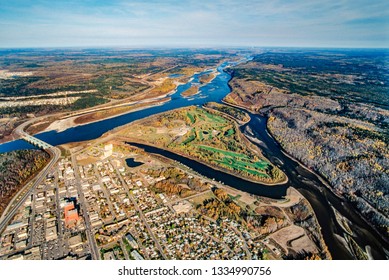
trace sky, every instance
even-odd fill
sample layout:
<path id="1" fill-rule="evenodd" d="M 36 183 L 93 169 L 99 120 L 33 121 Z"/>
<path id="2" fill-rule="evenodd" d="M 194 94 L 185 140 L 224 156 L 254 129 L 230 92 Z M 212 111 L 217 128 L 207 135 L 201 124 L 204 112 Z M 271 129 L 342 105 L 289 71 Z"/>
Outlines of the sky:
<path id="1" fill-rule="evenodd" d="M 112 46 L 125 47 L 207 47 L 223 46 L 227 47 L 248 46 L 334 47 L 374 48 L 389 47 L 389 1 L 381 0 L 258 0 L 254 1 L 218 0 L 177 0 L 167 1 L 151 0 L 66 0 L 0 0 L 0 48 L 51 47 L 108 47 Z"/>

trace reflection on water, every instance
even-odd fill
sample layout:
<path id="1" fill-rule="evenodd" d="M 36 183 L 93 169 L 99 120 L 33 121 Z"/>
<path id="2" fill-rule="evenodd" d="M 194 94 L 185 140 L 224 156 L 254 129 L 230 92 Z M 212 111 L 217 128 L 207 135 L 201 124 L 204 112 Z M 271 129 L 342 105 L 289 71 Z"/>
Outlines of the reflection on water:
<path id="1" fill-rule="evenodd" d="M 178 86 L 176 92 L 171 95 L 171 100 L 161 105 L 130 113 L 97 122 L 73 127 L 61 132 L 53 131 L 43 132 L 34 136 L 54 146 L 67 143 L 83 141 L 95 139 L 99 137 L 106 132 L 115 128 L 129 123 L 136 120 L 147 117 L 151 115 L 182 107 L 193 105 L 202 105 L 209 101 L 220 102 L 225 95 L 229 93 L 230 89 L 228 83 L 231 76 L 222 70 L 233 63 L 225 62 L 217 68 L 219 75 L 208 84 L 201 87 L 201 95 L 194 96 L 190 99 L 182 98 L 181 93 L 190 88 L 192 83 L 199 83 L 199 77 L 204 74 L 212 71 L 209 70 L 193 75 L 191 82 Z M 30 145 L 21 140 L 11 141 L 0 145 L 0 153 L 15 150 L 27 148 L 32 148 Z"/>
<path id="2" fill-rule="evenodd" d="M 266 119 L 251 114 L 251 121 L 242 127 L 242 131 L 250 135 L 253 143 L 257 145 L 264 151 L 264 155 L 274 164 L 278 166 L 289 178 L 288 184 L 274 187 L 270 187 L 256 183 L 248 182 L 226 173 L 215 170 L 195 161 L 152 147 L 144 147 L 149 150 L 177 160 L 206 176 L 224 182 L 232 187 L 254 194 L 272 197 L 282 197 L 285 193 L 287 186 L 292 186 L 300 191 L 305 198 L 311 203 L 321 227 L 324 239 L 334 259 L 348 259 L 353 258 L 342 242 L 336 237 L 345 234 L 344 230 L 337 223 L 332 207 L 353 223 L 354 239 L 363 249 L 367 246 L 371 246 L 371 251 L 374 258 L 385 259 L 385 250 L 389 251 L 389 244 L 369 226 L 347 202 L 336 196 L 324 185 L 314 173 L 299 166 L 297 162 L 284 155 L 279 146 L 267 132 L 266 127 Z M 182 98 L 181 93 L 189 88 L 192 83 L 198 83 L 201 75 L 209 72 L 209 70 L 194 75 L 188 84 L 178 86 L 170 101 L 162 105 L 130 113 L 109 119 L 68 129 L 62 132 L 51 131 L 38 134 L 36 137 L 53 145 L 89 140 L 100 137 L 103 133 L 136 120 L 155 114 L 182 107 L 192 105 L 198 106 L 210 101 L 219 102 L 231 91 L 228 85 L 231 76 L 222 70 L 227 66 L 237 64 L 225 62 L 217 69 L 219 73 L 209 84 L 201 87 L 201 93 L 190 98 Z M 0 145 L 0 153 L 19 149 L 34 148 L 23 140 L 17 140 Z M 239 62 L 246 61 L 251 58 L 247 58 Z"/>
<path id="3" fill-rule="evenodd" d="M 142 162 L 138 162 L 133 159 L 135 158 L 129 158 L 125 160 L 127 165 L 127 166 L 132 168 L 137 167 L 143 165 L 143 163 Z"/>

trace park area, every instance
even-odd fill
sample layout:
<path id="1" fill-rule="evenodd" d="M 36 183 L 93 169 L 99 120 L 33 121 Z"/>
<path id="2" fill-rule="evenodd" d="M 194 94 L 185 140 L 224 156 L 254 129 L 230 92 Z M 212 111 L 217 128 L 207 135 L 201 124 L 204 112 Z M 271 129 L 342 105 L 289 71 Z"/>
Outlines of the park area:
<path id="1" fill-rule="evenodd" d="M 250 143 L 240 131 L 237 122 L 232 118 L 223 113 L 205 108 L 191 106 L 151 117 L 136 123 L 122 130 L 119 134 L 133 141 L 152 145 L 169 150 L 202 162 L 216 168 L 224 170 L 247 179 L 269 183 L 277 183 L 285 180 L 285 175 L 265 158 L 257 147 Z"/>

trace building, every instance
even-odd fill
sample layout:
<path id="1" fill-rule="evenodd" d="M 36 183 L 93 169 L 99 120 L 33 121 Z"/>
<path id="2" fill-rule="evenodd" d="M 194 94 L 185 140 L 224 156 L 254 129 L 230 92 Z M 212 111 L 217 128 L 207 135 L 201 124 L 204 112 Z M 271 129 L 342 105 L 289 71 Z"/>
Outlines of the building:
<path id="1" fill-rule="evenodd" d="M 104 154 L 103 158 L 106 158 L 111 156 L 113 152 L 113 145 L 111 144 L 107 144 L 109 145 L 105 145 L 104 150 Z"/>
<path id="2" fill-rule="evenodd" d="M 80 218 L 78 214 L 78 210 L 75 207 L 75 201 L 73 200 L 69 201 L 67 201 L 64 205 L 65 227 L 70 228 L 76 226 Z"/>
<path id="3" fill-rule="evenodd" d="M 80 234 L 77 235 L 69 238 L 69 248 L 73 249 L 83 245 L 82 239 Z"/>
<path id="4" fill-rule="evenodd" d="M 138 247 L 138 245 L 136 241 L 130 233 L 127 233 L 125 236 L 128 242 L 132 248 L 137 249 Z"/>
<path id="5" fill-rule="evenodd" d="M 57 231 L 57 230 L 56 226 L 51 226 L 53 227 L 46 228 L 46 232 L 45 236 L 47 242 L 48 241 L 54 240 L 58 238 Z"/>
<path id="6" fill-rule="evenodd" d="M 28 226 L 28 221 L 26 220 L 22 221 L 17 221 L 7 226 L 6 230 L 4 231 L 8 232 L 16 230 L 21 228 L 24 227 Z"/>
<path id="7" fill-rule="evenodd" d="M 144 259 L 139 253 L 137 250 L 133 250 L 131 253 L 131 256 L 136 260 L 144 260 Z"/>

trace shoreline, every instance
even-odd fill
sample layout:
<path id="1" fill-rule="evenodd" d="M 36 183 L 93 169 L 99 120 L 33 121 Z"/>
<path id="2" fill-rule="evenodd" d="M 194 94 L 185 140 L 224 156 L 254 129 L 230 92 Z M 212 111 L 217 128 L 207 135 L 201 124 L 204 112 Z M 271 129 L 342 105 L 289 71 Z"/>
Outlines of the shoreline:
<path id="1" fill-rule="evenodd" d="M 298 163 L 299 166 L 308 171 L 314 174 L 321 182 L 326 187 L 335 195 L 341 199 L 345 199 L 342 197 L 338 194 L 332 191 L 330 184 L 326 181 L 326 179 L 322 177 L 323 176 L 319 174 L 315 171 L 309 168 L 303 163 L 299 160 L 295 158 L 285 150 L 268 128 L 266 123 L 266 133 L 272 138 L 273 138 L 278 145 L 281 151 L 285 156 L 294 161 Z M 243 106 L 232 104 L 227 101 L 226 102 L 223 98 L 222 102 L 228 105 L 248 111 L 255 115 L 260 113 L 256 112 L 255 112 Z M 265 116 L 267 119 L 269 118 Z"/>
<path id="2" fill-rule="evenodd" d="M 212 71 L 208 74 L 203 74 L 206 75 L 212 75 L 211 79 L 210 80 L 205 82 L 206 83 L 201 83 L 200 81 L 200 88 L 207 85 L 213 81 L 217 76 L 221 74 L 222 73 L 218 71 L 216 67 L 215 69 L 208 69 L 208 71 Z M 200 75 L 199 80 L 201 77 Z M 207 71 L 206 69 L 205 73 Z"/>
<path id="3" fill-rule="evenodd" d="M 156 103 L 147 106 L 143 106 L 133 109 L 129 109 L 128 111 L 111 116 L 78 124 L 73 121 L 81 116 L 94 113 L 112 109 L 117 108 L 123 107 L 123 105 L 114 105 L 110 108 L 103 108 L 108 104 L 102 104 L 95 107 L 88 108 L 82 109 L 78 111 L 72 112 L 60 112 L 45 116 L 35 117 L 35 119 L 44 119 L 59 115 L 62 117 L 51 122 L 45 129 L 39 129 L 35 132 L 34 130 L 34 135 L 42 133 L 51 131 L 62 132 L 70 128 L 80 126 L 97 122 L 105 120 L 141 110 L 149 108 L 156 106 L 160 106 L 167 102 L 168 102 L 172 99 L 166 100 L 162 100 L 176 93 L 179 86 L 185 84 L 174 80 L 175 88 L 169 92 L 162 95 L 142 100 L 134 101 L 128 103 L 128 106 L 157 101 L 160 101 Z M 195 71 L 191 77 L 189 82 L 193 81 L 193 76 L 207 71 L 211 71 L 211 73 L 214 73 L 214 78 L 209 82 L 202 86 L 209 84 L 213 79 L 217 77 L 220 73 L 216 68 L 205 69 L 203 72 Z M 7 139 L 7 141 L 0 141 L 0 145 L 3 144 L 21 139 L 19 138 L 15 138 L 13 134 L 16 128 L 15 128 L 10 135 L 12 139 Z M 153 87 L 147 89 L 142 93 L 147 93 L 153 89 Z M 36 124 L 34 120 L 30 125 L 30 127 Z M 200 89 L 201 85 L 198 92 L 195 95 L 201 92 Z M 31 119 L 26 121 L 31 123 Z M 219 63 L 217 67 L 221 66 Z M 25 120 L 22 124 L 26 122 Z"/>
<path id="4" fill-rule="evenodd" d="M 250 123 L 251 118 L 252 117 L 248 116 L 249 118 L 247 122 L 239 120 L 232 116 L 224 112 L 218 110 L 211 107 L 208 107 L 207 103 L 203 105 L 203 109 L 204 108 L 208 110 L 214 111 L 215 113 L 219 113 L 224 116 L 222 117 L 228 118 L 234 121 L 240 126 L 247 124 L 249 121 Z"/>
<path id="5" fill-rule="evenodd" d="M 149 99 L 146 99 L 142 101 L 135 101 L 131 104 L 127 105 L 130 106 L 140 104 L 144 104 L 151 103 L 157 101 L 155 104 L 153 104 L 137 107 L 139 108 L 129 109 L 128 111 L 104 118 L 83 123 L 78 124 L 74 123 L 74 119 L 72 120 L 73 122 L 69 127 L 69 123 L 66 128 L 60 128 L 52 129 L 48 130 L 49 127 L 37 133 L 47 132 L 54 130 L 58 132 L 61 132 L 67 129 L 74 127 L 93 123 L 109 119 L 130 113 L 154 107 L 163 105 L 171 100 L 170 96 L 177 93 L 178 86 L 186 84 L 178 81 L 173 81 L 177 88 L 167 93 L 157 97 L 153 97 Z M 215 69 L 211 68 L 212 72 L 214 76 L 210 81 L 203 85 L 199 86 L 199 90 L 194 94 L 187 96 L 183 97 L 190 97 L 195 95 L 201 92 L 200 89 L 203 86 L 207 85 L 215 79 L 220 73 Z M 87 112 L 74 115 L 76 116 L 69 116 L 69 118 L 65 118 L 57 121 L 68 120 L 73 118 L 80 117 L 86 114 L 91 114 L 98 111 Z M 195 72 L 190 79 L 193 80 L 193 75 L 198 74 L 203 72 Z M 99 111 L 104 111 L 104 109 L 102 110 L 99 109 Z M 113 108 L 108 108 L 108 110 Z M 132 124 L 133 122 L 128 123 Z M 207 71 L 209 70 L 204 70 Z M 117 106 L 120 107 L 122 106 Z"/>
<path id="6" fill-rule="evenodd" d="M 140 104 L 145 104 L 145 106 L 141 106 L 137 108 L 129 108 L 128 111 L 117 114 L 103 118 L 89 121 L 81 123 L 75 123 L 74 121 L 78 118 L 84 115 L 96 113 L 94 112 L 90 112 L 83 114 L 73 116 L 52 122 L 47 128 L 37 133 L 52 131 L 61 132 L 74 127 L 85 125 L 105 120 L 113 118 L 130 113 L 146 109 L 148 108 L 160 106 L 172 100 L 167 96 L 171 94 L 168 94 L 150 102 L 151 104 L 148 102 L 134 103 L 127 106 L 130 106 Z M 104 112 L 105 110 L 101 110 L 95 112 Z M 62 123 L 54 124 L 56 122 L 64 122 Z M 113 108 L 111 108 L 105 109 L 109 110 Z M 53 125 L 52 129 L 49 127 Z"/>
<path id="7" fill-rule="evenodd" d="M 221 168 L 223 167 L 214 166 L 211 164 L 201 160 L 188 155 L 185 155 L 179 152 L 174 151 L 170 149 L 158 146 L 156 147 L 179 155 L 185 157 L 194 161 L 198 161 L 206 165 L 211 168 L 227 173 L 231 173 L 235 176 L 241 179 L 249 181 L 253 183 L 259 183 L 268 186 L 286 185 L 289 181 L 289 178 L 281 171 L 285 175 L 285 179 L 279 182 L 273 183 L 269 183 L 247 177 L 247 178 L 237 173 L 232 170 L 226 169 Z M 180 110 L 178 109 L 173 109 L 167 111 L 156 114 L 140 119 L 134 121 L 115 128 L 103 134 L 101 137 L 112 135 L 123 129 L 127 126 L 133 125 L 142 122 L 151 118 L 154 118 L 175 110 Z M 150 145 L 154 144 L 145 142 L 136 138 L 121 136 L 119 137 L 122 138 L 133 139 L 135 143 L 138 142 L 139 144 Z M 251 143 L 249 139 L 242 133 L 244 139 Z M 228 116 L 232 120 L 236 122 L 232 117 Z M 270 164 L 273 165 L 269 160 L 265 157 Z M 188 107 L 188 106 L 180 108 L 180 109 Z M 238 122 L 237 124 L 239 127 L 240 125 Z M 206 107 L 205 107 L 207 109 L 211 109 Z"/>
<path id="8" fill-rule="evenodd" d="M 253 196 L 258 199 L 267 198 L 270 200 L 260 204 L 261 207 L 275 207 L 286 208 L 299 203 L 301 199 L 305 199 L 308 202 L 309 212 L 314 218 L 319 230 L 321 231 L 321 227 L 317 219 L 317 217 L 309 202 L 295 187 L 288 187 L 286 190 L 286 194 L 280 198 L 268 198 L 268 196 L 252 194 L 233 187 L 221 181 L 214 180 L 210 177 L 205 176 L 199 173 L 195 170 L 184 164 L 169 157 L 159 154 L 155 154 L 148 152 L 146 152 L 149 156 L 154 157 L 166 164 L 176 167 L 190 175 L 194 176 L 211 184 L 228 192 L 232 192 L 235 197 L 235 195 L 248 196 Z M 333 258 L 327 247 L 321 233 L 318 243 L 314 242 L 315 246 L 329 261 Z M 123 144 L 128 145 L 121 135 L 119 139 L 112 134 L 111 134 L 104 137 L 95 139 L 93 145 L 96 143 L 101 143 L 101 141 L 108 142 L 113 140 Z M 262 236 L 260 240 L 262 243 L 266 236 Z M 297 200 L 288 201 L 295 196 Z M 283 228 L 275 230 L 277 232 Z M 87 148 L 83 148 L 82 150 Z M 252 211 L 254 211 L 253 207 Z"/>
<path id="9" fill-rule="evenodd" d="M 188 98 L 196 95 L 200 93 L 200 87 L 195 85 L 191 85 L 191 87 L 181 93 L 181 96 L 185 98 Z M 191 91 L 192 91 L 193 88 L 193 91 L 196 90 L 193 94 Z"/>
<path id="10" fill-rule="evenodd" d="M 242 175 L 235 172 L 231 170 L 225 169 L 216 165 L 214 166 L 210 163 L 204 161 L 189 155 L 186 155 L 180 152 L 176 151 L 163 147 L 162 147 L 155 145 L 156 148 L 170 152 L 194 161 L 199 162 L 207 166 L 212 169 L 225 173 L 228 173 L 240 179 L 251 182 L 257 184 L 261 184 L 267 186 L 279 186 L 287 184 L 288 180 L 288 178 L 280 182 L 274 183 L 263 182 L 263 181 L 252 179 L 254 178 L 243 177 Z M 119 136 L 122 140 L 126 142 L 130 142 L 151 146 L 154 144 L 150 143 L 149 143 L 136 138 L 127 137 L 123 136 Z"/>
<path id="11" fill-rule="evenodd" d="M 351 207 L 355 210 L 355 212 L 360 219 L 368 225 L 374 232 L 376 234 L 382 238 L 385 242 L 389 243 L 388 238 L 381 233 L 376 227 L 376 226 L 368 221 L 352 203 L 352 202 L 348 200 L 344 197 L 336 192 L 335 191 L 325 177 L 313 170 L 307 167 L 304 163 L 299 160 L 295 158 L 285 150 L 279 142 L 268 128 L 267 123 L 266 124 L 266 128 L 265 130 L 268 135 L 271 136 L 278 145 L 281 153 L 290 159 L 294 161 L 302 168 L 316 176 L 317 179 L 324 185 L 326 190 L 327 190 L 336 197 L 342 201 L 349 203 Z M 255 115 L 260 115 L 265 116 L 267 120 L 269 118 L 264 115 L 244 107 L 244 106 L 233 104 L 230 103 L 223 98 L 222 102 L 228 105 L 245 110 Z M 317 189 L 321 192 L 323 191 L 319 188 Z"/>

